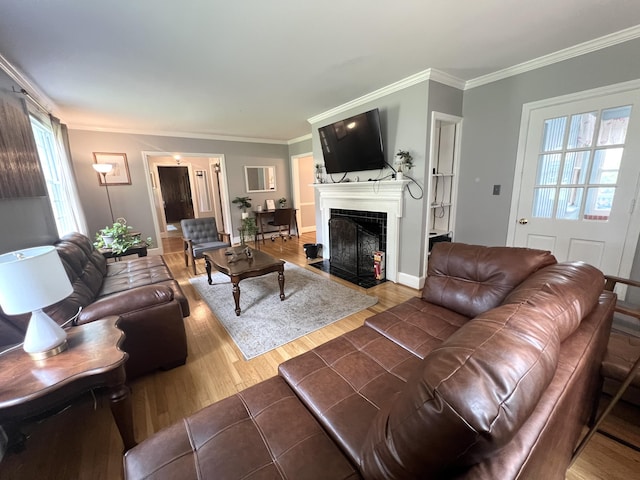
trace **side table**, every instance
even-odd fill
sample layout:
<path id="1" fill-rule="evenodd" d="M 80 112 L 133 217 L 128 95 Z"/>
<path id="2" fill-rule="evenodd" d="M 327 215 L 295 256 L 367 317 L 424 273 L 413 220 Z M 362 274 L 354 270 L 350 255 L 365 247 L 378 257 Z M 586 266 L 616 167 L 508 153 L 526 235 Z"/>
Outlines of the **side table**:
<path id="1" fill-rule="evenodd" d="M 107 248 L 99 248 L 98 250 L 106 259 L 113 258 L 117 261 L 123 256 L 136 254 L 140 257 L 147 257 L 147 244 L 142 244 L 140 245 L 128 248 L 125 252 L 121 253 L 114 253 L 111 249 Z"/>
<path id="2" fill-rule="evenodd" d="M 9 437 L 10 444 L 19 434 L 21 424 L 40 417 L 70 404 L 72 400 L 81 394 L 96 388 L 104 388 L 109 396 L 111 411 L 123 441 L 125 451 L 136 445 L 134 436 L 132 407 L 129 388 L 126 384 L 125 363 L 129 355 L 118 348 L 124 339 L 124 333 L 117 328 L 118 317 L 114 316 L 68 329 L 68 349 L 63 353 L 41 360 L 35 361 L 21 349 L 16 349 L 0 356 L 0 423 Z"/>

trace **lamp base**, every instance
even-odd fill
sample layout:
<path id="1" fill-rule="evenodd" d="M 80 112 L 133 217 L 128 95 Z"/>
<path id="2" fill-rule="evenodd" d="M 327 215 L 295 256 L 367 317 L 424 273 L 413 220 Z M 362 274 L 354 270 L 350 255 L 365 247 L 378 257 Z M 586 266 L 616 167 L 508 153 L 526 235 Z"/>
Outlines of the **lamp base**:
<path id="1" fill-rule="evenodd" d="M 47 358 L 52 357 L 68 349 L 68 344 L 65 338 L 62 343 L 45 351 L 39 352 L 27 352 L 33 360 L 43 360 Z"/>

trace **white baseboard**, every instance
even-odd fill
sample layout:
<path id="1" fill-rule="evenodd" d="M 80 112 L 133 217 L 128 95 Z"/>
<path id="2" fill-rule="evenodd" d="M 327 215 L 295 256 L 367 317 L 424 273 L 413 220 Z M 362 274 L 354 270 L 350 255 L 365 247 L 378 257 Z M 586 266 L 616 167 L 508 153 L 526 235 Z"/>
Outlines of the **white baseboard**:
<path id="1" fill-rule="evenodd" d="M 401 272 L 399 272 L 398 275 L 397 283 L 416 289 L 421 289 L 424 284 L 424 278 L 418 277 Z"/>

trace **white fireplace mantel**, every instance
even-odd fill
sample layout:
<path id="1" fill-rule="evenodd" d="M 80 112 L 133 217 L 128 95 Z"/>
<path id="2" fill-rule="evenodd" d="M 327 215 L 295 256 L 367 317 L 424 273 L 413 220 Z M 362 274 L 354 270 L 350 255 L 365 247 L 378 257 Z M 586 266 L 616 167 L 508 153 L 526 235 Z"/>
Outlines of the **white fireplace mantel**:
<path id="1" fill-rule="evenodd" d="M 403 194 L 408 180 L 394 181 L 375 181 L 313 184 L 313 187 L 319 192 L 319 206 L 321 214 L 321 224 L 323 243 L 322 253 L 324 258 L 330 258 L 330 248 L 328 244 L 329 234 L 329 220 L 331 216 L 331 209 L 341 209 L 387 213 L 386 275 L 387 279 L 396 282 L 398 275 L 399 243 L 400 223 L 403 213 Z"/>

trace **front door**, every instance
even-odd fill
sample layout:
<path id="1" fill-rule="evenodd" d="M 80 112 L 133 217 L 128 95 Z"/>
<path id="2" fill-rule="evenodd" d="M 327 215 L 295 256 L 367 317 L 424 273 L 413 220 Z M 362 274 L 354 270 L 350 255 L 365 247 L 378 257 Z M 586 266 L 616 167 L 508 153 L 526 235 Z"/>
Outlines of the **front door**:
<path id="1" fill-rule="evenodd" d="M 607 274 L 628 276 L 637 243 L 638 227 L 632 223 L 640 166 L 640 90 L 628 91 L 532 109 L 527 118 L 523 115 L 523 129 L 526 133 L 519 190 L 515 188 L 510 233 L 513 245 L 550 250 L 559 261 L 582 260 L 597 267 Z"/>

